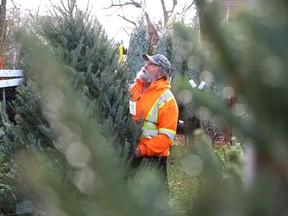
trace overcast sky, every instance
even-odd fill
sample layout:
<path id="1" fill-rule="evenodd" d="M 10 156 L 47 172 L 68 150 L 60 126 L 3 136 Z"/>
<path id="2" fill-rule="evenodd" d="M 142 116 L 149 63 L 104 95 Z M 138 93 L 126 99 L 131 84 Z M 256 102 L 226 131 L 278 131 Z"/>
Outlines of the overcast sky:
<path id="1" fill-rule="evenodd" d="M 103 9 L 111 5 L 111 0 L 90 0 L 90 4 L 92 8 L 92 11 L 96 16 L 105 29 L 110 38 L 112 38 L 117 42 L 123 40 L 124 46 L 128 46 L 129 40 L 129 35 L 133 26 L 123 19 L 118 16 L 117 12 L 113 13 L 117 8 L 106 10 L 108 9 Z M 46 9 L 50 4 L 50 0 L 12 0 L 15 2 L 21 7 L 21 10 L 31 10 L 32 13 L 38 10 L 39 7 L 43 14 L 48 9 Z M 147 10 L 152 21 L 157 21 L 162 18 L 162 11 L 161 7 L 160 0 L 146 0 Z M 141 11 L 133 6 L 125 6 L 125 16 L 136 20 Z M 85 9 L 87 6 L 88 0 L 77 0 L 77 4 L 81 9 Z M 181 10 L 182 7 L 186 0 L 178 0 L 178 5 L 177 9 Z M 167 5 L 167 10 L 171 9 L 172 0 L 166 0 L 165 2 Z M 53 4 L 60 2 L 59 0 L 51 0 Z M 8 7 L 11 3 L 11 0 L 7 0 Z M 119 2 L 118 0 L 114 0 L 114 2 Z"/>

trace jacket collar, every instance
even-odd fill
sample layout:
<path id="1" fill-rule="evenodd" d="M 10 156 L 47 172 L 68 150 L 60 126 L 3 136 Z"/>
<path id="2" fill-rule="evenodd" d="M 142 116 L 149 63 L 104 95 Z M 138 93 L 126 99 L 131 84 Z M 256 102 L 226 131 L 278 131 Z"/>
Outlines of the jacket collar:
<path id="1" fill-rule="evenodd" d="M 168 80 L 160 79 L 159 80 L 152 82 L 150 86 L 147 90 L 150 89 L 148 90 L 153 90 L 153 89 L 157 90 L 164 89 L 171 89 L 171 86 Z M 140 90 L 141 88 L 142 90 L 143 81 L 139 79 L 136 79 L 136 83 Z"/>

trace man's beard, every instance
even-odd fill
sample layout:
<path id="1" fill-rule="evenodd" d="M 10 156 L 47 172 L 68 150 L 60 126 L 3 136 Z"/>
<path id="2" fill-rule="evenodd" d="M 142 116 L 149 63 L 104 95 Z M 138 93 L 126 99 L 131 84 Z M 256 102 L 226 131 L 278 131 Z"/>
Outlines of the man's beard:
<path id="1" fill-rule="evenodd" d="M 141 69 L 137 74 L 136 78 L 141 80 L 141 81 L 150 83 L 157 80 L 156 77 L 158 76 L 151 76 L 147 70 L 143 69 Z"/>

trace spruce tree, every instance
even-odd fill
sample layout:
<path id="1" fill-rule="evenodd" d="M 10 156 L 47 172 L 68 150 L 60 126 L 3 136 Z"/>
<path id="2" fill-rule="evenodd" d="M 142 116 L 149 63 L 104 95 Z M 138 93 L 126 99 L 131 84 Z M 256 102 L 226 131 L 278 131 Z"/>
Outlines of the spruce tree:
<path id="1" fill-rule="evenodd" d="M 34 35 L 25 33 L 21 35 L 21 43 L 28 54 L 27 57 L 34 71 L 40 71 L 35 81 L 40 84 L 40 93 L 44 105 L 43 108 L 51 125 L 59 134 L 55 145 L 62 152 L 70 166 L 70 175 L 67 176 L 65 170 L 49 169 L 44 166 L 41 170 L 34 164 L 50 163 L 43 154 L 20 158 L 17 164 L 25 169 L 30 166 L 32 176 L 28 171 L 24 177 L 27 181 L 30 188 L 36 198 L 40 199 L 39 208 L 43 210 L 46 214 L 56 215 L 63 213 L 71 215 L 168 215 L 169 211 L 166 193 L 160 190 L 160 180 L 151 172 L 138 173 L 135 179 L 129 179 L 129 186 L 118 173 L 117 169 L 119 166 L 116 162 L 122 161 L 117 156 L 117 151 L 113 147 L 113 140 L 108 137 L 104 137 L 101 129 L 102 125 L 98 124 L 97 120 L 91 122 L 90 113 L 87 113 L 87 108 L 80 97 L 74 97 L 79 94 L 75 91 L 70 82 L 67 75 L 66 67 L 55 60 L 53 56 L 53 52 L 48 45 L 43 43 Z M 56 182 L 49 175 L 52 170 L 60 180 Z M 65 182 L 72 182 L 78 190 L 75 190 L 72 185 Z"/>
<path id="2" fill-rule="evenodd" d="M 201 62 L 199 61 L 197 56 L 191 56 L 186 52 L 192 47 L 197 50 L 196 44 L 190 44 L 184 43 L 179 37 L 172 26 L 167 26 L 165 31 L 162 35 L 157 45 L 156 50 L 157 53 L 161 53 L 167 56 L 171 63 L 171 82 L 172 90 L 175 94 L 175 98 L 176 98 L 179 109 L 179 119 L 183 121 L 183 123 L 179 122 L 178 127 L 178 132 L 184 133 L 188 136 L 193 131 L 197 128 L 200 127 L 199 118 L 196 114 L 196 105 L 191 103 L 191 98 L 187 98 L 185 92 L 177 92 L 176 87 L 179 80 L 188 83 L 190 79 L 193 79 L 197 84 L 199 81 L 201 66 Z M 188 27 L 187 28 L 190 32 L 194 32 L 192 28 Z"/>
<path id="3" fill-rule="evenodd" d="M 109 40 L 102 26 L 97 19 L 93 17 L 89 11 L 81 12 L 75 3 L 74 7 L 68 7 L 54 5 L 54 14 L 53 19 L 56 24 L 53 24 L 49 18 L 41 22 L 39 26 L 41 34 L 44 38 L 51 42 L 57 58 L 68 66 L 68 71 L 72 76 L 75 90 L 79 92 L 81 97 L 86 104 L 92 118 L 95 118 L 103 126 L 102 131 L 105 137 L 109 137 L 111 133 L 116 135 L 113 136 L 115 146 L 124 156 L 124 152 L 128 149 L 130 157 L 134 149 L 136 144 L 139 132 L 139 128 L 128 115 L 128 104 L 129 95 L 128 91 L 129 83 L 128 81 L 129 75 L 127 71 L 118 61 L 118 50 L 116 44 Z"/>
<path id="4" fill-rule="evenodd" d="M 117 49 L 113 42 L 109 40 L 99 21 L 90 17 L 90 13 L 77 10 L 76 1 L 69 1 L 73 7 L 65 7 L 65 3 L 61 6 L 54 6 L 54 16 L 47 17 L 35 26 L 33 30 L 41 37 L 42 41 L 52 46 L 47 46 L 47 53 L 53 52 L 55 59 L 65 65 L 68 80 L 73 83 L 74 97 L 82 101 L 91 122 L 96 123 L 95 131 L 99 131 L 104 138 L 102 142 L 112 143 L 116 156 L 110 160 L 118 165 L 114 172 L 126 179 L 129 174 L 129 161 L 136 145 L 140 127 L 128 115 L 128 76 L 126 70 L 118 62 Z M 7 196 L 3 197 L 3 202 L 9 203 L 4 208 L 15 211 L 16 205 L 22 202 L 24 198 L 31 198 L 27 194 L 26 187 L 20 176 L 25 171 L 21 168 L 19 174 L 13 176 L 10 182 L 5 181 L 5 177 L 10 177 L 17 167 L 13 158 L 20 151 L 30 152 L 34 156 L 39 154 L 47 160 L 45 167 L 52 171 L 63 177 L 56 178 L 54 183 L 61 179 L 69 178 L 71 167 L 64 159 L 61 148 L 54 143 L 59 139 L 59 132 L 55 132 L 47 119 L 47 113 L 43 112 L 43 107 L 52 106 L 44 103 L 38 92 L 42 90 L 35 81 L 43 69 L 31 67 L 31 49 L 22 50 L 21 60 L 23 69 L 29 74 L 28 79 L 18 89 L 17 98 L 14 103 L 16 116 L 15 124 L 2 116 L 3 125 L 2 129 L 3 133 L 1 138 L 2 146 L 1 151 L 4 158 L 4 164 L 7 171 L 3 175 L 3 185 L 7 188 L 13 188 L 12 192 L 6 190 Z M 74 191 L 72 182 L 68 181 L 66 186 Z M 107 148 L 112 147 L 108 144 Z M 24 187 L 15 187 L 21 185 Z"/>
<path id="5" fill-rule="evenodd" d="M 216 165 L 214 160 L 208 157 L 211 153 L 211 147 L 201 134 L 197 148 L 192 150 L 190 154 L 199 154 L 199 148 L 208 145 L 204 153 L 199 155 L 203 163 L 199 192 L 199 196 L 191 200 L 191 207 L 186 215 L 285 215 L 287 211 L 287 132 L 287 117 L 286 113 L 287 107 L 287 67 L 286 63 L 287 49 L 287 43 L 286 39 L 288 34 L 287 23 L 288 6 L 287 2 L 281 0 L 272 2 L 262 1 L 257 6 L 264 5 L 269 7 L 256 7 L 239 15 L 235 20 L 224 26 L 219 25 L 218 13 L 214 6 L 215 2 L 196 1 L 198 6 L 204 12 L 203 16 L 206 32 L 205 36 L 209 42 L 209 46 L 203 45 L 198 55 L 205 66 L 215 77 L 216 82 L 225 86 L 232 86 L 240 97 L 245 109 L 241 109 L 241 113 L 228 111 L 226 104 L 219 100 L 215 100 L 217 95 L 212 96 L 196 89 L 192 90 L 187 86 L 183 88 L 193 93 L 193 101 L 199 106 L 204 107 L 219 121 L 232 126 L 238 138 L 241 137 L 241 144 L 244 149 L 245 159 L 242 169 L 242 178 L 233 181 Z M 183 42 L 190 43 L 197 43 L 189 39 L 188 32 L 185 27 L 178 26 L 177 30 L 182 36 Z M 209 58 L 204 58 L 206 51 L 210 53 Z M 193 50 L 189 53 L 194 56 Z"/>
<path id="6" fill-rule="evenodd" d="M 137 73 L 145 63 L 145 62 L 142 57 L 143 53 L 148 53 L 149 49 L 149 37 L 147 29 L 147 26 L 145 25 L 143 17 L 142 18 L 139 23 L 139 27 L 138 25 L 133 31 L 131 35 L 131 37 L 129 41 L 129 47 L 127 53 L 127 67 L 130 73 L 130 80 L 131 84 L 133 82 L 135 78 Z"/>
<path id="7" fill-rule="evenodd" d="M 19 152 L 28 152 L 34 155 L 41 154 L 48 158 L 50 158 L 51 162 L 46 164 L 47 168 L 53 164 L 60 169 L 66 166 L 63 157 L 57 149 L 55 149 L 54 143 L 57 136 L 53 129 L 51 129 L 50 125 L 42 110 L 41 99 L 38 93 L 40 91 L 33 81 L 28 81 L 17 87 L 17 96 L 13 102 L 14 112 L 16 113 L 14 121 L 10 121 L 2 108 L 1 111 L 1 132 L 1 153 L 2 159 L 1 164 L 2 172 L 0 180 L 2 187 L 2 195 L 0 201 L 3 212 L 11 212 L 12 215 L 16 212 L 25 214 L 25 210 L 17 207 L 27 200 L 31 199 L 31 197 L 27 185 L 23 179 L 23 173 L 26 171 L 18 167 L 16 160 L 20 157 Z M 27 205 L 31 205 L 30 200 Z M 23 209 L 27 208 L 23 206 Z"/>
<path id="8" fill-rule="evenodd" d="M 188 50 L 188 55 L 197 55 L 206 67 L 215 75 L 216 81 L 222 84 L 233 86 L 241 96 L 247 108 L 246 113 L 247 117 L 243 119 L 228 112 L 226 105 L 212 98 L 197 89 L 191 90 L 191 86 L 185 85 L 180 86 L 192 94 L 196 104 L 207 109 L 221 120 L 234 126 L 245 139 L 244 146 L 251 146 L 255 149 L 256 162 L 252 178 L 247 179 L 245 174 L 242 181 L 233 181 L 225 175 L 212 158 L 208 157 L 211 153 L 211 147 L 204 136 L 200 136 L 198 148 L 205 147 L 204 152 L 194 148 L 190 154 L 200 162 L 201 186 L 197 197 L 192 197 L 190 208 L 178 214 L 186 215 L 285 215 L 287 211 L 287 132 L 287 93 L 287 69 L 285 63 L 287 54 L 286 43 L 288 33 L 287 26 L 288 4 L 281 0 L 273 1 L 273 7 L 269 7 L 269 11 L 257 11 L 257 16 L 247 12 L 241 16 L 226 29 L 219 27 L 213 7 L 208 7 L 204 16 L 207 30 L 207 37 L 213 42 L 213 47 L 209 47 L 210 57 L 206 58 L 206 50 Z M 33 47 L 34 40 L 23 43 L 34 52 L 30 61 L 36 71 L 45 71 L 39 78 L 41 94 L 47 104 L 62 101 L 61 106 L 51 106 L 47 113 L 54 126 L 53 114 L 57 116 L 58 124 L 54 127 L 63 133 L 64 138 L 78 137 L 85 150 L 79 151 L 87 155 L 87 147 L 91 155 L 91 161 L 83 160 L 77 170 L 79 175 L 74 179 L 84 195 L 88 195 L 90 199 L 75 199 L 68 190 L 66 197 L 57 187 L 41 177 L 41 173 L 35 172 L 35 178 L 34 184 L 36 191 L 44 196 L 49 204 L 48 209 L 50 214 L 89 215 L 93 214 L 104 215 L 166 215 L 159 200 L 160 194 L 156 192 L 152 176 L 142 175 L 135 183 L 134 190 L 127 189 L 111 175 L 109 151 L 103 155 L 105 145 L 94 145 L 94 139 L 105 141 L 93 132 L 94 126 L 86 115 L 86 111 L 74 98 L 74 91 L 67 87 L 67 78 L 62 72 L 66 70 L 57 66 L 42 55 L 46 52 L 39 46 Z M 179 36 L 186 43 L 197 43 L 189 37 L 189 30 L 178 26 Z M 68 159 L 73 166 L 78 165 L 73 158 L 78 155 L 77 152 Z M 50 91 L 57 89 L 56 100 L 52 100 Z M 198 4 L 201 8 L 205 1 L 198 0 Z M 71 109 L 72 105 L 79 109 Z M 38 187 L 39 183 L 46 186 Z M 68 150 L 64 155 L 70 155 Z M 152 201 L 158 201 L 156 206 Z M 100 201 L 95 204 L 94 200 Z"/>

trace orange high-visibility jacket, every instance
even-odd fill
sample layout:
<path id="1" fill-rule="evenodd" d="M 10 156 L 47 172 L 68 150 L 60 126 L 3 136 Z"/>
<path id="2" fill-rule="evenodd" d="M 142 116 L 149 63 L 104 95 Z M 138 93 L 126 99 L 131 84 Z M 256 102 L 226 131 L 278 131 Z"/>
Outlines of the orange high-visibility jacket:
<path id="1" fill-rule="evenodd" d="M 137 79 L 135 83 L 130 87 L 131 98 L 130 100 L 136 102 L 136 115 L 133 115 L 135 121 L 138 121 L 138 119 L 142 119 L 142 132 L 138 146 L 140 148 L 141 156 L 168 156 L 170 147 L 173 143 L 175 139 L 178 119 L 178 107 L 175 99 L 170 89 L 171 87 L 168 80 L 161 79 L 157 81 L 151 83 L 150 87 L 141 94 L 142 84 L 141 80 Z"/>

